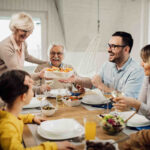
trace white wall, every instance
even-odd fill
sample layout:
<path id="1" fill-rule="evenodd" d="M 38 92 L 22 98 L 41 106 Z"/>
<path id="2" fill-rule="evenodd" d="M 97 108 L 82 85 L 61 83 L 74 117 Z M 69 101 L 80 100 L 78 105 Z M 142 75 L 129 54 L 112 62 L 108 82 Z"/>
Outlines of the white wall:
<path id="1" fill-rule="evenodd" d="M 113 33 L 118 30 L 125 31 L 131 33 L 133 37 L 134 41 L 133 48 L 131 54 L 135 60 L 140 61 L 140 55 L 139 55 L 141 47 L 148 43 L 148 7 L 149 0 L 100 0 L 100 22 L 101 20 L 100 27 L 100 31 L 102 39 L 101 44 L 99 49 L 101 57 L 99 58 L 100 64 L 107 60 L 107 50 L 106 46 L 111 35 Z M 76 1 L 70 0 L 56 0 L 59 9 L 62 22 L 63 22 L 64 32 L 67 49 L 69 52 L 66 58 L 66 62 L 73 63 L 73 65 L 77 67 L 79 65 L 79 61 L 82 60 L 81 55 L 82 57 L 82 52 L 86 50 L 91 39 L 96 35 L 97 31 L 97 0 L 74 0 Z"/>

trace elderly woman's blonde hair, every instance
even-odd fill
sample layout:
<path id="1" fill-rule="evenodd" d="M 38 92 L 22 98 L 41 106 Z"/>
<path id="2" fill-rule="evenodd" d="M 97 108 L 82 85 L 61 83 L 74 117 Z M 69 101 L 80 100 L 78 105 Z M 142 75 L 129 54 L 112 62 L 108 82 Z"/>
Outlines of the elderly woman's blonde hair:
<path id="1" fill-rule="evenodd" d="M 10 30 L 13 32 L 17 31 L 15 30 L 18 29 L 19 29 L 27 31 L 32 32 L 34 28 L 34 24 L 31 16 L 28 14 L 24 12 L 19 12 L 21 13 L 14 14 L 11 19 L 9 26 Z"/>

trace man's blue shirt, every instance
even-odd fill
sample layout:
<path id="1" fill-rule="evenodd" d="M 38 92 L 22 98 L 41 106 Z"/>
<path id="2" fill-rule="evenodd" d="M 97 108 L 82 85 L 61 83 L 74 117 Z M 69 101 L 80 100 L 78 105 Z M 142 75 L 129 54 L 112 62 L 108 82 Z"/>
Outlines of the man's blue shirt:
<path id="1" fill-rule="evenodd" d="M 138 64 L 130 57 L 129 58 L 125 64 L 119 69 L 117 69 L 116 64 L 111 62 L 108 62 L 104 63 L 100 71 L 100 76 L 102 80 L 102 81 L 105 85 L 118 91 L 122 91 L 125 95 L 126 96 L 131 97 L 138 98 L 138 97 L 141 87 L 144 77 L 144 72 L 142 67 Z"/>

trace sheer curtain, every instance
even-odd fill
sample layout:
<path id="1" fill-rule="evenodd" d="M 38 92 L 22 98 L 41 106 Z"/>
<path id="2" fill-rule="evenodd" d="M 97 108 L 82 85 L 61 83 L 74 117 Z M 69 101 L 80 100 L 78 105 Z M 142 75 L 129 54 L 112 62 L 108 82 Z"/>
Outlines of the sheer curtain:
<path id="1" fill-rule="evenodd" d="M 59 43 L 65 46 L 65 41 L 64 32 L 61 19 L 60 20 L 60 16 L 58 6 L 55 0 L 49 0 L 48 3 L 48 7 L 49 5 L 48 10 L 49 8 L 48 13 L 48 32 L 49 30 L 48 39 L 48 47 L 53 43 Z"/>

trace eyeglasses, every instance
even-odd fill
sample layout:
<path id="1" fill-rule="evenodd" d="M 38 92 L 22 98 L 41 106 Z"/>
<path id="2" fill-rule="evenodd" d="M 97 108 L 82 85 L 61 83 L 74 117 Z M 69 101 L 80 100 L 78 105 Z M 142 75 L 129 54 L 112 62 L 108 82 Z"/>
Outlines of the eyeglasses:
<path id="1" fill-rule="evenodd" d="M 114 49 L 120 47 L 125 47 L 127 45 L 121 45 L 109 44 L 108 42 L 108 45 L 110 49 Z"/>
<path id="2" fill-rule="evenodd" d="M 62 56 L 64 54 L 61 52 L 57 52 L 59 53 L 54 52 L 50 52 L 51 55 L 56 56 L 54 55 Z"/>

